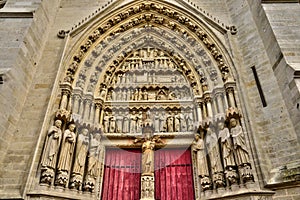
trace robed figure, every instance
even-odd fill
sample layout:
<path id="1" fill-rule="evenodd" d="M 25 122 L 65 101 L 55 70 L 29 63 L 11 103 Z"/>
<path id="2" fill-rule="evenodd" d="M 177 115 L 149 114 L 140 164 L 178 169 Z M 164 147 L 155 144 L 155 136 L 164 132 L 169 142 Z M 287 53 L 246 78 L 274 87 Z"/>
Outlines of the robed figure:
<path id="1" fill-rule="evenodd" d="M 87 173 L 85 178 L 84 189 L 91 192 L 94 192 L 96 182 L 97 178 L 100 174 L 100 154 L 102 146 L 101 143 L 101 137 L 100 133 L 95 133 L 94 136 L 91 136 L 90 148 L 89 151 L 88 162 Z"/>
<path id="2" fill-rule="evenodd" d="M 200 180 L 201 184 L 203 190 L 206 190 L 210 188 L 211 182 L 209 176 L 208 164 L 207 161 L 205 149 L 205 144 L 203 139 L 199 134 L 195 134 L 195 139 L 192 144 L 192 151 L 196 153 L 197 171 L 199 178 L 200 176 L 201 182 Z"/>
<path id="3" fill-rule="evenodd" d="M 246 145 L 244 134 L 241 126 L 238 124 L 236 119 L 234 118 L 230 119 L 231 133 L 233 139 L 234 147 L 236 153 L 237 163 L 239 166 L 244 164 L 248 164 L 249 162 L 249 156 L 248 151 Z"/>
<path id="4" fill-rule="evenodd" d="M 214 128 L 210 127 L 207 128 L 206 143 L 207 149 L 210 160 L 212 171 L 213 173 L 222 172 L 223 170 L 223 168 L 221 162 L 220 153 L 219 148 L 218 139 L 214 130 Z"/>
<path id="5" fill-rule="evenodd" d="M 75 124 L 70 124 L 68 129 L 66 130 L 65 130 L 63 138 L 61 151 L 57 168 L 58 168 L 58 174 L 56 182 L 57 185 L 65 187 L 68 181 L 68 175 L 70 171 L 72 161 L 73 153 L 75 145 L 76 140 L 75 127 L 76 127 Z"/>
<path id="6" fill-rule="evenodd" d="M 227 169 L 231 167 L 234 167 L 235 165 L 233 150 L 233 146 L 231 140 L 230 133 L 228 128 L 223 125 L 225 124 L 221 122 L 220 121 L 218 125 L 219 127 L 219 136 L 221 143 L 221 149 L 224 165 L 225 169 Z"/>
<path id="7" fill-rule="evenodd" d="M 41 162 L 42 169 L 41 182 L 42 183 L 46 183 L 50 185 L 54 176 L 54 172 L 56 165 L 57 160 L 57 156 L 59 149 L 62 133 L 61 129 L 62 121 L 60 120 L 56 120 L 53 126 L 51 126 L 48 132 L 44 149 L 44 151 Z"/>
<path id="8" fill-rule="evenodd" d="M 86 159 L 88 151 L 89 143 L 89 136 L 88 129 L 84 128 L 85 129 L 82 129 L 78 137 L 77 142 L 76 148 L 75 159 L 72 173 L 71 178 L 71 188 L 76 188 L 80 190 L 81 190 L 81 185 L 83 181 L 83 176 L 85 167 Z"/>

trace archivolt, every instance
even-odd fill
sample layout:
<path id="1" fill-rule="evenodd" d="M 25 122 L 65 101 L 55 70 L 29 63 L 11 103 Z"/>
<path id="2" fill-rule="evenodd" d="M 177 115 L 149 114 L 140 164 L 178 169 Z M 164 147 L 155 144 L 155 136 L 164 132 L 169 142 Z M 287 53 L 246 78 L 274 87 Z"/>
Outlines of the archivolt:
<path id="1" fill-rule="evenodd" d="M 76 72 L 78 71 L 79 65 L 83 65 L 83 61 L 92 50 L 92 48 L 96 50 L 92 52 L 97 52 L 97 46 L 99 46 L 109 39 L 119 37 L 124 33 L 141 26 L 158 26 L 161 28 L 168 28 L 173 34 L 165 36 L 171 41 L 174 36 L 178 35 L 182 38 L 185 38 L 184 45 L 180 44 L 183 52 L 188 48 L 183 48 L 195 43 L 197 47 L 201 46 L 200 50 L 204 47 L 210 55 L 209 58 L 212 58 L 218 67 L 220 72 L 221 72 L 223 81 L 226 81 L 230 75 L 228 64 L 219 47 L 219 46 L 214 43 L 212 38 L 209 34 L 205 32 L 201 24 L 197 23 L 194 19 L 189 18 L 169 6 L 158 4 L 160 3 L 138 3 L 133 7 L 125 8 L 109 20 L 102 23 L 90 34 L 77 51 L 76 55 L 72 57 L 71 62 L 67 70 L 64 80 L 65 83 L 73 84 Z M 92 62 L 91 60 L 87 60 L 86 63 Z M 208 58 L 205 62 L 209 62 Z M 106 67 L 105 63 L 103 67 Z"/>

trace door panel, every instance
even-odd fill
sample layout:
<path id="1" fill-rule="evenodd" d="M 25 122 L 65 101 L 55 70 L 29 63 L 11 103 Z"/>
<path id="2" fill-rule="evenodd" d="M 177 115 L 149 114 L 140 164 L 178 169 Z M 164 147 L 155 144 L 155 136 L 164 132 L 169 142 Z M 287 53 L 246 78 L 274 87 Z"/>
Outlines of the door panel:
<path id="1" fill-rule="evenodd" d="M 102 200 L 140 200 L 140 179 L 141 157 L 141 151 L 137 150 L 106 149 L 106 154 L 104 174 L 102 196 Z"/>
<path id="2" fill-rule="evenodd" d="M 158 200 L 194 200 L 194 190 L 193 184 L 192 165 L 191 154 L 190 150 L 182 149 L 163 149 L 155 152 L 155 199 Z"/>

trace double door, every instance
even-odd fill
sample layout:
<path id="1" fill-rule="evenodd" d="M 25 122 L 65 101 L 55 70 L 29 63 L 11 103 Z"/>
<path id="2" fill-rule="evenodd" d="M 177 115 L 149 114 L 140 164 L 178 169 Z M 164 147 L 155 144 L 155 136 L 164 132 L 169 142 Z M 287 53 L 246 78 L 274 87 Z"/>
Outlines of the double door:
<path id="1" fill-rule="evenodd" d="M 162 149 L 155 151 L 155 165 L 155 200 L 194 200 L 194 194 L 191 154 L 190 150 L 182 149 Z M 102 194 L 102 200 L 140 200 L 141 180 L 141 151 L 137 150 L 107 149 L 106 154 L 103 183 Z"/>

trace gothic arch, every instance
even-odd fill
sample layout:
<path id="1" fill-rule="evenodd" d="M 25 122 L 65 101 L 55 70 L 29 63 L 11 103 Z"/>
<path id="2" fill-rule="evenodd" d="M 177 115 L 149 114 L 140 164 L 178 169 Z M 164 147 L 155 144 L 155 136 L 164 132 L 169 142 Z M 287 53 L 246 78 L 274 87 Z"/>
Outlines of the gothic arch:
<path id="1" fill-rule="evenodd" d="M 50 128 L 41 162 L 41 169 L 40 184 L 86 191 L 94 193 L 98 186 L 98 196 L 101 192 L 101 176 L 103 165 L 98 163 L 97 173 L 93 171 L 89 171 L 92 158 L 87 159 L 87 150 L 84 155 L 78 156 L 78 145 L 86 145 L 86 149 L 91 148 L 98 153 L 92 155 L 103 161 L 105 149 L 100 145 L 109 146 L 113 145 L 126 148 L 137 148 L 141 146 L 138 142 L 142 142 L 148 140 L 144 137 L 144 128 L 150 128 L 152 142 L 167 144 L 175 138 L 173 145 L 185 145 L 193 148 L 193 159 L 195 191 L 197 198 L 201 196 L 205 190 L 209 190 L 241 184 L 253 181 L 250 159 L 241 124 L 241 113 L 237 105 L 238 98 L 235 90 L 236 84 L 234 79 L 233 66 L 229 55 L 224 46 L 207 25 L 185 10 L 180 10 L 179 6 L 154 0 L 145 2 L 139 0 L 127 4 L 102 18 L 96 15 L 86 26 L 84 30 L 74 30 L 67 35 L 69 44 L 62 63 L 66 70 L 62 73 L 60 86 L 61 90 L 60 103 L 54 117 L 55 124 Z M 56 138 L 49 133 L 60 133 L 56 137 L 60 138 L 65 137 L 57 145 L 57 163 L 50 162 L 44 157 L 48 147 Z M 68 159 L 68 164 L 61 168 L 62 153 L 68 141 L 67 133 L 73 141 L 69 148 L 75 155 L 63 157 L 64 161 Z M 86 170 L 76 171 L 75 162 L 83 156 L 88 160 L 82 167 Z M 209 161 L 200 161 L 199 155 L 207 151 Z M 210 154 L 210 141 L 216 142 L 217 147 L 211 150 L 215 155 Z M 233 153 L 233 142 L 238 137 L 239 143 Z M 74 128 L 75 124 L 79 131 L 79 136 L 76 136 Z M 225 155 L 225 151 L 230 151 L 230 160 Z M 229 129 L 236 134 L 235 138 L 229 134 Z M 213 123 L 223 124 L 223 127 L 215 127 Z M 201 171 L 202 166 L 207 166 L 207 171 Z M 178 96 L 181 91 L 188 92 L 184 95 Z M 118 91 L 122 98 L 114 97 Z M 152 73 L 149 80 L 148 70 Z M 100 136 L 105 137 L 100 143 Z M 157 149 L 164 145 L 157 144 Z M 194 141 L 191 137 L 196 134 Z M 161 81 L 156 80 L 159 75 Z"/>

